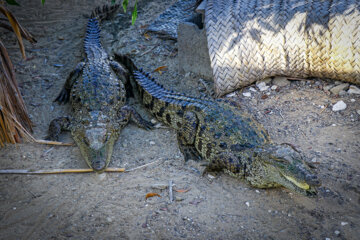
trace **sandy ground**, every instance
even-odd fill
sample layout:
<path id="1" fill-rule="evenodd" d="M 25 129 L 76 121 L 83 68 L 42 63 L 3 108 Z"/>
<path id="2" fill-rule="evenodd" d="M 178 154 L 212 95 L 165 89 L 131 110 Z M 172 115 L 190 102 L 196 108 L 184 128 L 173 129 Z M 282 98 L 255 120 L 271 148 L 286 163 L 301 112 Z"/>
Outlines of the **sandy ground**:
<path id="1" fill-rule="evenodd" d="M 202 177 L 198 164 L 192 161 L 185 163 L 177 145 L 175 132 L 165 127 L 146 132 L 130 123 L 123 131 L 116 144 L 111 167 L 124 167 L 128 169 L 154 162 L 150 166 L 126 173 L 43 175 L 0 175 L 0 239 L 7 239 L 336 239 L 357 239 L 360 234 L 360 131 L 359 123 L 360 95 L 346 94 L 340 97 L 329 93 L 323 88 L 334 82 L 315 79 L 304 81 L 292 81 L 289 85 L 273 90 L 252 92 L 252 97 L 244 97 L 242 92 L 249 92 L 248 88 L 228 96 L 238 103 L 240 111 L 247 111 L 263 124 L 275 141 L 292 143 L 303 152 L 316 167 L 317 172 L 323 183 L 316 198 L 308 198 L 281 188 L 265 190 L 252 188 L 245 182 L 220 173 Z M 17 78 L 34 125 L 34 136 L 40 140 L 46 136 L 49 123 L 53 118 L 71 114 L 70 105 L 56 105 L 53 100 L 60 90 L 68 74 L 82 58 L 82 44 L 88 15 L 94 7 L 104 1 L 47 1 L 43 7 L 38 0 L 22 1 L 22 8 L 12 7 L 16 16 L 37 37 L 38 43 L 33 46 L 27 44 L 27 61 L 22 61 L 14 35 L 0 29 L 1 37 L 7 46 L 16 68 Z M 167 66 L 168 70 L 162 74 L 154 73 L 160 82 L 172 89 L 194 95 L 206 94 L 198 76 L 192 74 L 178 75 L 177 42 L 159 39 L 152 35 L 148 41 L 143 34 L 143 28 L 174 1 L 143 0 L 138 3 L 138 20 L 135 26 L 131 26 L 130 16 L 121 12 L 112 19 L 102 24 L 103 43 L 109 53 L 116 52 L 132 54 L 134 61 L 149 72 L 160 66 Z M 1 169 L 86 168 L 77 146 L 62 147 L 23 143 L 0 149 Z M 174 189 L 187 189 L 187 192 L 174 192 L 175 201 L 170 204 L 167 186 L 170 179 L 175 185 Z M 348 105 L 344 111 L 333 112 L 330 107 L 341 99 Z M 146 119 L 152 119 L 133 98 L 130 103 L 145 115 Z M 148 192 L 157 192 L 162 197 L 144 198 Z M 61 141 L 72 142 L 70 134 L 64 134 Z"/>

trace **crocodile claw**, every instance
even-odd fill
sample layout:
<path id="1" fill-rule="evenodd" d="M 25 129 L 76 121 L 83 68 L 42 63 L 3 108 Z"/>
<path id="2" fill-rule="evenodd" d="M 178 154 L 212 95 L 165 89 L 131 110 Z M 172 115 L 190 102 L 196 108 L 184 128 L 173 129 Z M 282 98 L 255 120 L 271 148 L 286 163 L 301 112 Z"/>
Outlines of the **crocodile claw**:
<path id="1" fill-rule="evenodd" d="M 54 101 L 54 102 L 63 103 L 65 104 L 66 103 L 69 101 L 69 97 L 70 95 L 68 90 L 64 88 L 63 88 L 57 97 Z"/>

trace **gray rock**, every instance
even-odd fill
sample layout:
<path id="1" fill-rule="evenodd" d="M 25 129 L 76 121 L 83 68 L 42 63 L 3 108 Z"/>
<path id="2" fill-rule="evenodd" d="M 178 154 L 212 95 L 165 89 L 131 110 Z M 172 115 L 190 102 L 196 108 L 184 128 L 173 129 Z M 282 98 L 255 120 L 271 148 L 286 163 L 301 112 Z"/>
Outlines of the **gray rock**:
<path id="1" fill-rule="evenodd" d="M 360 114 L 360 110 L 358 110 L 356 111 L 359 116 Z"/>
<path id="2" fill-rule="evenodd" d="M 340 101 L 339 101 L 335 104 L 333 105 L 332 109 L 334 112 L 339 111 L 345 110 L 347 106 L 341 99 Z"/>
<path id="3" fill-rule="evenodd" d="M 341 90 L 338 94 L 339 96 L 343 97 L 348 93 L 344 90 Z"/>
<path id="4" fill-rule="evenodd" d="M 290 80 L 289 82 L 286 77 L 275 77 L 273 81 L 273 84 L 279 86 L 279 87 L 283 87 L 286 86 L 290 84 Z"/>
<path id="5" fill-rule="evenodd" d="M 262 82 L 257 82 L 256 85 L 259 89 L 261 91 L 265 91 L 269 89 L 269 85 L 268 87 L 265 82 L 261 81 Z"/>
<path id="6" fill-rule="evenodd" d="M 245 92 L 241 94 L 243 94 L 243 96 L 247 97 L 251 97 L 251 93 L 249 92 Z"/>
<path id="7" fill-rule="evenodd" d="M 332 84 L 328 85 L 323 87 L 325 88 L 322 88 L 326 91 L 330 91 L 329 90 L 334 87 L 334 85 Z"/>
<path id="8" fill-rule="evenodd" d="M 251 87 L 248 89 L 253 92 L 257 92 L 257 90 L 255 88 Z"/>
<path id="9" fill-rule="evenodd" d="M 357 87 L 353 85 L 352 84 L 349 88 L 348 93 L 351 94 L 360 94 L 360 89 Z"/>
<path id="10" fill-rule="evenodd" d="M 344 91 L 348 89 L 349 88 L 349 84 L 347 83 L 343 83 L 341 84 L 336 86 L 330 89 L 330 93 L 331 92 L 336 95 L 338 94 L 342 91 Z"/>

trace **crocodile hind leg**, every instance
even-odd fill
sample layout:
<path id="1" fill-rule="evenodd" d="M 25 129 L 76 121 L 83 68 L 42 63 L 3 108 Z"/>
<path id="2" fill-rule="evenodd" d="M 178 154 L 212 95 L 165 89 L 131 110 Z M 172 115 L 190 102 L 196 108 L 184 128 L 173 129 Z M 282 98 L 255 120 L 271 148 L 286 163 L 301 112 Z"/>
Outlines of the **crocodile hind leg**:
<path id="1" fill-rule="evenodd" d="M 188 145 L 184 137 L 181 132 L 177 132 L 177 137 L 179 148 L 184 157 L 186 163 L 189 160 L 201 160 L 201 157 L 194 145 Z"/>
<path id="2" fill-rule="evenodd" d="M 48 135 L 46 138 L 46 140 L 51 140 L 58 141 L 60 135 L 62 131 L 68 131 L 69 129 L 70 123 L 70 119 L 67 117 L 60 117 L 51 121 L 48 131 Z"/>
<path id="3" fill-rule="evenodd" d="M 57 102 L 62 103 L 66 103 L 69 101 L 70 93 L 72 87 L 76 79 L 81 75 L 83 67 L 85 66 L 85 62 L 79 62 L 76 67 L 69 75 L 61 91 L 57 97 L 54 101 Z"/>
<path id="4" fill-rule="evenodd" d="M 182 124 L 180 128 L 179 130 L 178 128 L 177 138 L 180 150 L 184 156 L 186 162 L 190 159 L 195 160 L 201 160 L 201 157 L 199 153 L 195 147 L 195 138 L 196 132 L 198 125 L 198 121 L 197 117 L 195 113 L 189 111 L 184 114 Z"/>
<path id="5" fill-rule="evenodd" d="M 125 106 L 122 107 L 119 113 L 119 124 L 123 126 L 124 126 L 128 123 L 130 119 L 140 127 L 147 130 L 152 129 L 153 129 L 154 124 L 142 118 L 141 116 L 133 107 L 125 105 Z"/>

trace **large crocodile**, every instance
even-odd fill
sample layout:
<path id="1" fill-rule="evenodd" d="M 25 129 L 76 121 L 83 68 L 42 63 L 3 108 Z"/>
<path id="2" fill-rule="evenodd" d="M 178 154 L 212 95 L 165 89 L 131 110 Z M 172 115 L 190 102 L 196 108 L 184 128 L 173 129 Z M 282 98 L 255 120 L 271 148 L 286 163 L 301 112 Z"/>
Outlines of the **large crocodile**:
<path id="1" fill-rule="evenodd" d="M 260 188 L 269 188 L 282 186 L 308 196 L 316 195 L 317 191 L 315 187 L 321 185 L 317 177 L 306 163 L 302 154 L 289 144 L 277 144 L 273 143 L 264 127 L 234 106 L 228 101 L 223 99 L 215 100 L 208 98 L 196 98 L 172 91 L 166 90 L 145 72 L 137 69 L 130 59 L 125 56 L 115 54 L 115 58 L 129 68 L 133 73 L 140 97 L 145 107 L 160 121 L 170 126 L 176 130 L 179 147 L 186 160 L 191 159 L 205 159 L 208 170 L 223 169 L 232 175 L 246 179 L 252 186 Z"/>
<path id="2" fill-rule="evenodd" d="M 84 42 L 84 46 L 86 57 L 84 61 L 79 63 L 76 67 L 70 74 L 62 90 L 56 100 L 61 103 L 65 103 L 70 99 L 73 110 L 73 118 L 63 117 L 55 119 L 50 123 L 48 139 L 57 140 L 62 130 L 70 130 L 73 137 L 88 165 L 96 172 L 101 172 L 105 170 L 111 159 L 114 143 L 118 139 L 121 129 L 129 122 L 130 118 L 138 125 L 143 128 L 148 129 L 152 127 L 151 123 L 144 120 L 140 116 L 132 107 L 125 105 L 126 97 L 125 85 L 122 81 L 127 82 L 127 71 L 118 62 L 111 60 L 103 48 L 100 42 L 100 32 L 97 17 L 93 17 L 88 20 L 86 36 Z"/>

